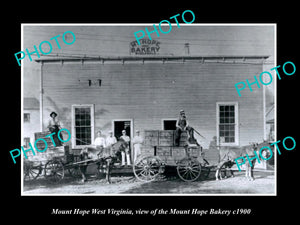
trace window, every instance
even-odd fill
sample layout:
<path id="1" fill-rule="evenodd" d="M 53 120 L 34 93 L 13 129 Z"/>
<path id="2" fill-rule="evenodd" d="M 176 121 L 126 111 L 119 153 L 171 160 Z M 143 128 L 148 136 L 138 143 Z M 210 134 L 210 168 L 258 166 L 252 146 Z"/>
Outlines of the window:
<path id="1" fill-rule="evenodd" d="M 74 135 L 71 137 L 73 137 L 72 141 L 73 147 L 84 147 L 84 146 L 93 144 L 94 136 L 94 109 L 93 105 L 73 105 L 72 108 L 72 130 Z"/>
<path id="2" fill-rule="evenodd" d="M 24 137 L 24 142 L 23 147 L 27 149 L 28 147 L 29 149 L 30 137 Z"/>
<path id="3" fill-rule="evenodd" d="M 162 129 L 165 130 L 176 130 L 176 124 L 177 120 L 175 119 L 162 119 Z"/>
<path id="4" fill-rule="evenodd" d="M 238 145 L 238 104 L 236 103 L 217 103 L 217 137 L 218 145 L 226 146 L 234 145 Z"/>
<path id="5" fill-rule="evenodd" d="M 29 123 L 30 121 L 30 113 L 24 113 L 24 122 Z"/>

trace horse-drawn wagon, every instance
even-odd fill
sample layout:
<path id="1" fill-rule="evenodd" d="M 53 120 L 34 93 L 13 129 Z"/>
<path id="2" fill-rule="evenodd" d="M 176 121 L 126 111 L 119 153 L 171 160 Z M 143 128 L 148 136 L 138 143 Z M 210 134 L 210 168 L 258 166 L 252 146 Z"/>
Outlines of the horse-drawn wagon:
<path id="1" fill-rule="evenodd" d="M 228 158 L 228 153 L 226 159 L 222 158 L 221 162 L 211 165 L 204 157 L 204 153 L 202 147 L 196 142 L 191 145 L 187 132 L 182 132 L 181 134 L 179 146 L 175 146 L 174 135 L 174 130 L 145 130 L 144 135 L 144 142 L 141 148 L 141 153 L 134 162 L 132 168 L 132 172 L 138 180 L 145 181 L 151 181 L 161 174 L 168 168 L 174 169 L 181 180 L 190 182 L 195 181 L 202 175 L 206 178 L 212 170 L 216 170 L 216 179 L 222 178 L 222 172 L 226 177 L 226 170 L 230 170 L 233 163 L 234 157 Z M 115 144 L 108 148 L 99 149 L 95 148 L 86 148 L 75 150 L 70 150 L 68 145 L 64 146 L 54 147 L 51 138 L 44 137 L 51 133 L 47 132 L 35 133 L 36 139 L 41 138 L 45 139 L 48 145 L 47 151 L 42 153 L 37 152 L 37 155 L 31 155 L 24 159 L 24 179 L 35 179 L 42 174 L 46 179 L 57 182 L 63 179 L 66 173 L 74 177 L 81 177 L 84 181 L 87 166 L 97 164 L 97 172 L 101 173 L 105 173 L 107 181 L 110 182 L 110 175 L 112 168 L 114 168 L 118 159 L 117 154 L 121 151 L 126 149 L 128 143 L 121 140 Z M 39 142 L 36 146 L 40 149 L 45 149 L 44 143 Z M 120 166 L 121 171 L 123 169 L 129 170 Z M 250 145 L 248 149 L 254 149 Z"/>
<path id="2" fill-rule="evenodd" d="M 117 153 L 122 149 L 126 148 L 126 142 L 120 141 L 108 148 L 99 149 L 91 148 L 85 148 L 71 151 L 68 145 L 56 147 L 55 148 L 50 137 L 45 137 L 51 133 L 49 132 L 39 132 L 35 134 L 35 139 L 42 138 L 47 142 L 48 146 L 47 151 L 43 152 L 39 152 L 35 155 L 29 155 L 27 152 L 27 158 L 24 158 L 24 164 L 23 168 L 24 180 L 29 179 L 29 180 L 34 179 L 42 175 L 48 180 L 56 182 L 62 180 L 64 177 L 66 172 L 74 177 L 82 177 L 85 181 L 85 173 L 88 165 L 96 164 L 98 173 L 102 172 L 106 174 L 106 179 L 110 182 L 110 172 L 111 166 L 117 159 Z M 45 144 L 43 143 L 37 143 L 37 149 L 45 149 Z"/>
<path id="3" fill-rule="evenodd" d="M 201 146 L 197 144 L 190 144 L 188 138 L 187 132 L 182 132 L 181 134 L 179 146 L 175 146 L 174 135 L 174 130 L 145 130 L 144 144 L 141 149 L 141 154 L 134 163 L 133 167 L 133 171 L 137 179 L 144 181 L 150 181 L 155 179 L 158 175 L 164 171 L 166 166 L 171 167 L 176 167 L 177 175 L 184 181 L 194 181 L 199 178 L 203 169 L 209 172 L 207 169 L 208 162 L 204 159 L 204 155 Z"/>

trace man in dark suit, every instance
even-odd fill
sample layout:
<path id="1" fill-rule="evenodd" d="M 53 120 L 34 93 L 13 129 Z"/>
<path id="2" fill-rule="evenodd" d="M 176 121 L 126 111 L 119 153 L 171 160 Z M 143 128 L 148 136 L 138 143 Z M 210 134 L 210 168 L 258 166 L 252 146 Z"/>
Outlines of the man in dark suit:
<path id="1" fill-rule="evenodd" d="M 186 117 L 184 110 L 181 110 L 180 112 L 180 116 L 176 123 L 175 140 L 175 146 L 179 146 L 180 138 L 182 131 L 188 131 L 189 135 L 189 137 L 193 137 L 192 130 L 193 132 L 193 128 L 189 126 L 189 124 Z"/>

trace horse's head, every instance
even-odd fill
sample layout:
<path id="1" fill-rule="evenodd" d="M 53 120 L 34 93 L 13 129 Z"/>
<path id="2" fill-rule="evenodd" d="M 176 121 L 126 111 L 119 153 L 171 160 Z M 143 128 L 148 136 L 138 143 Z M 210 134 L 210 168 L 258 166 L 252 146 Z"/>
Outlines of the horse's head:
<path id="1" fill-rule="evenodd" d="M 113 154 L 117 154 L 118 152 L 125 151 L 125 150 L 128 146 L 128 143 L 121 139 L 118 141 L 116 142 L 118 143 L 113 144 L 111 147 Z"/>
<path id="2" fill-rule="evenodd" d="M 263 143 L 253 143 L 255 142 L 250 143 L 250 148 L 248 152 L 247 150 L 247 152 L 250 157 L 250 153 L 252 155 L 254 155 L 254 150 L 256 153 L 259 157 L 260 159 L 261 157 L 265 158 L 265 159 L 270 157 L 272 153 L 271 153 L 269 149 L 270 147 L 269 143 L 265 141 L 261 142 Z"/>
<path id="3" fill-rule="evenodd" d="M 270 148 L 270 144 L 266 141 L 262 141 L 264 142 L 258 144 L 257 147 L 257 151 L 260 151 L 258 152 L 259 154 L 260 159 L 261 157 L 265 159 L 268 159 L 271 155 L 272 154 L 273 156 L 273 151 L 271 147 Z"/>

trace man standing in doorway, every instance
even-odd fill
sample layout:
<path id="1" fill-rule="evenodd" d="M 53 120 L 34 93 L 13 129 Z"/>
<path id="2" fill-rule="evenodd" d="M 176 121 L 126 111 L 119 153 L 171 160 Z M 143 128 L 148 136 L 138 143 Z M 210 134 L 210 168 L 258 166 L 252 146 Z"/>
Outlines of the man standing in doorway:
<path id="1" fill-rule="evenodd" d="M 130 156 L 129 150 L 130 142 L 130 137 L 126 135 L 126 131 L 124 130 L 122 130 L 122 136 L 119 138 L 122 139 L 127 145 L 127 146 L 124 151 L 121 152 L 122 162 L 122 166 L 126 165 L 125 164 L 125 156 L 126 154 L 126 159 L 127 165 L 131 165 Z"/>

